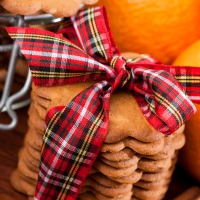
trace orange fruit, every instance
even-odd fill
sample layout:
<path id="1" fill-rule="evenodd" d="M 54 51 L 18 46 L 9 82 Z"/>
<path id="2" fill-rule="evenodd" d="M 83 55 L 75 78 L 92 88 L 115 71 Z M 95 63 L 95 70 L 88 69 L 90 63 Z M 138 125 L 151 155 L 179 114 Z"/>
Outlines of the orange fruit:
<path id="1" fill-rule="evenodd" d="M 166 64 L 172 63 L 173 60 L 177 57 L 180 52 L 199 38 L 200 38 L 200 0 L 177 0 L 173 1 L 169 0 L 119 0 L 99 0 L 98 5 L 104 5 L 106 8 L 111 28 L 115 41 L 121 52 L 125 52 L 129 51 L 144 54 L 148 54 Z"/>
<path id="2" fill-rule="evenodd" d="M 197 107 L 197 112 L 192 116 L 186 124 L 185 134 L 186 136 L 186 142 L 185 146 L 181 149 L 179 156 L 181 165 L 187 170 L 190 175 L 200 182 L 200 104 L 195 103 L 196 109 Z M 199 40 L 190 46 L 179 55 L 174 62 L 173 65 L 192 66 L 199 66 L 200 68 L 200 40 Z"/>

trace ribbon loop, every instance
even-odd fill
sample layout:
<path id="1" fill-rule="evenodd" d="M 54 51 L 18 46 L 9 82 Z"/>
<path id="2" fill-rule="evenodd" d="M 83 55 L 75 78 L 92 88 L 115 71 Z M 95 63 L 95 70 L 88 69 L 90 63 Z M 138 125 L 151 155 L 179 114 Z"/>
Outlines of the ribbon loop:
<path id="1" fill-rule="evenodd" d="M 141 68 L 140 64 L 138 67 L 134 66 L 131 70 L 134 75 L 134 81 L 131 81 L 128 86 L 130 91 L 134 91 L 134 96 L 135 96 L 140 107 L 145 117 L 153 127 L 156 122 L 157 126 L 157 130 L 167 135 L 173 133 L 185 123 L 196 111 L 195 107 L 189 98 L 185 95 L 176 79 L 168 72 L 164 70 L 156 70 Z"/>

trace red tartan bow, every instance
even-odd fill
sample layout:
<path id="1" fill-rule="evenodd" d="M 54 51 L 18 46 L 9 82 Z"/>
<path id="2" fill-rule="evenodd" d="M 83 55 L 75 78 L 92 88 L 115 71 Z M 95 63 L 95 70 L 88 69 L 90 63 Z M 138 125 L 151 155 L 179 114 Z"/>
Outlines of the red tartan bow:
<path id="1" fill-rule="evenodd" d="M 120 54 L 114 43 L 109 29 L 106 15 L 103 7 L 90 8 L 92 9 L 81 10 L 75 18 L 71 18 L 73 26 L 65 26 L 58 32 L 63 34 L 66 38 L 59 35 L 47 31 L 29 28 L 7 28 L 10 35 L 21 48 L 21 50 L 27 59 L 31 70 L 34 83 L 39 86 L 48 85 L 60 85 L 82 81 L 93 80 L 97 81 L 97 83 L 79 94 L 66 106 L 55 107 L 49 111 L 46 117 L 46 123 L 47 127 L 45 131 L 44 144 L 41 155 L 41 162 L 37 187 L 35 195 L 35 199 L 76 199 L 78 194 L 85 179 L 99 152 L 108 130 L 108 116 L 110 95 L 116 88 L 125 87 L 132 91 L 145 117 L 154 128 L 166 134 L 172 133 L 186 122 L 195 111 L 195 107 L 183 91 L 194 101 L 200 102 L 200 69 L 193 67 L 175 67 L 159 64 L 149 59 L 142 59 L 138 61 L 133 59 L 125 60 Z"/>

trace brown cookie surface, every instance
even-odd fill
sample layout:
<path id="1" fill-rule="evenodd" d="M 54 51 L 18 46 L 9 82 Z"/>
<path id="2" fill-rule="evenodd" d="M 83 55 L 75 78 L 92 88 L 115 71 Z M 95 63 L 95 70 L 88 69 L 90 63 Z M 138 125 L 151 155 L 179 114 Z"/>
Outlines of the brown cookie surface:
<path id="1" fill-rule="evenodd" d="M 0 3 L 5 9 L 13 14 L 28 15 L 33 15 L 40 11 L 51 14 L 57 17 L 68 17 L 76 14 L 77 12 L 80 8 L 82 4 L 93 4 L 97 2 L 97 0 L 73 0 L 69 1 L 63 0 L 52 1 L 42 0 L 44 1 L 36 0 L 38 1 L 32 0 L 27 1 L 23 0 L 18 0 L 14 1 L 10 0 L 1 0 Z"/>

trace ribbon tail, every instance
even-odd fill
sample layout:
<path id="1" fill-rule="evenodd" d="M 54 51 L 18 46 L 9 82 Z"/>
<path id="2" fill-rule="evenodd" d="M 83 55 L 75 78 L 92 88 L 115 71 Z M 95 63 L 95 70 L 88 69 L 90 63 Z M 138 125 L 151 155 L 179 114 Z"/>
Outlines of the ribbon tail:
<path id="1" fill-rule="evenodd" d="M 42 157 L 39 173 L 38 182 L 35 194 L 35 199 L 58 199 L 75 200 L 100 150 L 107 133 L 108 127 L 108 115 L 110 95 L 110 91 L 105 92 L 108 85 L 108 81 L 102 81 L 102 82 L 95 84 L 78 95 L 69 103 L 67 107 L 56 107 L 49 110 L 46 119 L 46 123 L 47 127 L 43 141 L 43 145 L 41 159 Z"/>
<path id="2" fill-rule="evenodd" d="M 87 55 L 77 46 L 63 37 L 58 34 L 48 31 L 41 29 L 32 28 L 24 27 L 7 27 L 6 29 L 10 36 L 20 48 L 21 51 L 25 57 L 27 61 L 30 68 L 34 84 L 42 86 L 43 85 L 61 85 L 65 84 L 70 81 L 71 76 L 68 77 L 65 72 L 70 72 L 66 65 L 71 62 L 72 67 L 76 61 L 70 57 L 78 54 L 84 57 Z M 72 55 L 68 52 L 73 52 L 73 55 Z"/>
<path id="3" fill-rule="evenodd" d="M 182 89 L 190 99 L 191 101 L 196 103 L 200 103 L 200 67 L 188 66 L 171 66 L 162 64 L 158 64 L 154 63 L 153 64 L 149 63 L 141 62 L 143 63 L 129 63 L 128 66 L 130 68 L 142 68 L 156 70 L 164 70 L 168 72 L 175 77 L 178 82 L 178 83 Z"/>
<path id="4" fill-rule="evenodd" d="M 74 44 L 70 41 L 58 34 L 51 32 L 45 30 L 32 28 L 22 27 L 6 27 L 7 30 L 10 36 L 14 39 L 16 44 L 20 46 L 21 51 L 26 58 L 28 62 L 31 72 L 34 84 L 40 86 L 49 85 L 64 85 L 69 83 L 73 83 L 82 82 L 89 80 L 106 80 L 115 77 L 115 73 L 113 69 L 108 66 L 102 64 L 98 62 L 80 48 Z"/>

